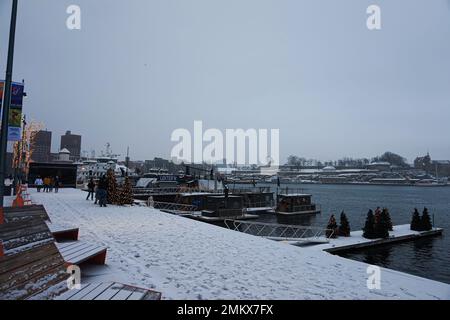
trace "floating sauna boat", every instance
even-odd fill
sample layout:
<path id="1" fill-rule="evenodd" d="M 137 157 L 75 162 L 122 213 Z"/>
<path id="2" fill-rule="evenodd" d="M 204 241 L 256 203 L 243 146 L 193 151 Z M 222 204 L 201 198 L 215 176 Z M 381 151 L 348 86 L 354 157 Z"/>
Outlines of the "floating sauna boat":
<path id="1" fill-rule="evenodd" d="M 312 195 L 308 194 L 291 194 L 287 195 L 277 195 L 277 206 L 275 210 L 276 213 L 282 215 L 296 215 L 313 214 L 317 214 L 321 212 L 319 205 L 312 203 L 311 199 Z"/>
<path id="2" fill-rule="evenodd" d="M 233 191 L 233 195 L 243 196 L 244 205 L 246 212 L 254 214 L 274 213 L 274 193 L 272 192 L 260 191 L 262 192 L 244 191 Z"/>
<path id="3" fill-rule="evenodd" d="M 240 196 L 230 195 L 226 198 L 223 194 L 219 196 L 208 196 L 206 200 L 206 209 L 202 211 L 201 216 L 197 216 L 197 219 L 204 221 L 222 221 L 228 219 L 255 219 L 259 217 L 256 215 L 251 215 L 246 213 L 244 207 L 243 197 Z"/>

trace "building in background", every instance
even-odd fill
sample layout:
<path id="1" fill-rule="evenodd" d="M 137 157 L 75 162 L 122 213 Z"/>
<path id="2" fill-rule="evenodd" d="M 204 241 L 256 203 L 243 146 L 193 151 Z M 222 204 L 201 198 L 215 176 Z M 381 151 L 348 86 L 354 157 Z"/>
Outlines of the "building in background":
<path id="1" fill-rule="evenodd" d="M 66 149 L 70 152 L 70 156 L 72 161 L 76 161 L 80 159 L 81 157 L 81 135 L 76 135 L 71 133 L 71 131 L 66 131 L 65 135 L 61 136 L 61 139 L 60 150 L 65 149 Z"/>
<path id="2" fill-rule="evenodd" d="M 33 150 L 31 154 L 31 160 L 34 162 L 47 163 L 51 161 L 51 148 L 52 132 L 50 131 L 42 130 L 37 132 L 35 137 L 32 143 L 31 149 Z"/>

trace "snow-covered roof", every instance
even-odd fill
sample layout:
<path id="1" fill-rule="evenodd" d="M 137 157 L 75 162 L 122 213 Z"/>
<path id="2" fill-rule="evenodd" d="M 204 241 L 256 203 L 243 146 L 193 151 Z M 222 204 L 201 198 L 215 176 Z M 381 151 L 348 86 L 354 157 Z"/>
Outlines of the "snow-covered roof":
<path id="1" fill-rule="evenodd" d="M 379 162 L 373 162 L 368 165 L 371 166 L 377 166 L 381 165 L 385 166 L 389 166 L 392 165 L 388 162 L 385 162 L 381 161 Z"/>

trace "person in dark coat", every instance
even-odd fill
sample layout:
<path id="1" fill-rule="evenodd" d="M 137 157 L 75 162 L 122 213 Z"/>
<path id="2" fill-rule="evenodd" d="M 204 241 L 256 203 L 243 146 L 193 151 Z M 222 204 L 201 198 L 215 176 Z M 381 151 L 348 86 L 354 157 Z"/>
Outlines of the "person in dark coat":
<path id="1" fill-rule="evenodd" d="M 97 189 L 97 194 L 99 202 L 100 207 L 106 207 L 107 199 L 107 182 L 105 177 L 104 175 L 100 178 Z"/>
<path id="2" fill-rule="evenodd" d="M 87 186 L 88 188 L 88 194 L 86 198 L 86 200 L 89 200 L 89 197 L 91 197 L 91 200 L 94 200 L 94 193 L 95 187 L 95 183 L 93 179 L 94 178 L 91 178 Z"/>
<path id="3" fill-rule="evenodd" d="M 60 184 L 60 180 L 59 176 L 56 176 L 54 180 L 54 183 L 55 193 L 58 193 Z"/>

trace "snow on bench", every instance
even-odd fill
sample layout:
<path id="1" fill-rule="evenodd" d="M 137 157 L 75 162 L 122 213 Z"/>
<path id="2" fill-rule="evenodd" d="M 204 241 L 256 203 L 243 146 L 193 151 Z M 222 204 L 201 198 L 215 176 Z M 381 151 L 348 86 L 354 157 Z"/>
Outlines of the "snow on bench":
<path id="1" fill-rule="evenodd" d="M 48 227 L 42 219 L 37 217 L 33 217 L 0 224 L 0 240 L 3 244 L 5 250 L 4 256 L 0 256 L 0 300 L 7 299 L 27 299 L 37 294 L 45 292 L 50 296 L 59 294 L 63 291 L 61 285 L 56 289 L 50 289 L 64 282 L 69 276 L 66 272 L 65 263 L 63 258 L 56 247 L 52 236 Z"/>
<path id="2" fill-rule="evenodd" d="M 113 282 L 109 282 L 107 283 L 102 283 L 82 285 L 81 289 L 75 289 L 68 291 L 60 296 L 56 297 L 55 300 L 161 300 L 161 293 L 155 291 L 122 284 Z"/>
<path id="3" fill-rule="evenodd" d="M 78 265 L 85 262 L 95 264 L 105 264 L 107 249 L 106 247 L 95 245 L 88 243 L 80 241 L 73 242 L 65 242 L 56 244 L 65 261 L 68 263 Z"/>
<path id="4" fill-rule="evenodd" d="M 29 218 L 34 217 L 38 217 L 44 219 L 42 220 L 51 221 L 43 205 L 28 205 L 23 207 L 5 207 L 4 210 L 5 222 L 11 222 L 15 221 Z"/>

